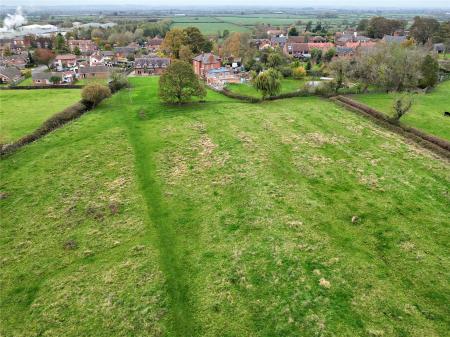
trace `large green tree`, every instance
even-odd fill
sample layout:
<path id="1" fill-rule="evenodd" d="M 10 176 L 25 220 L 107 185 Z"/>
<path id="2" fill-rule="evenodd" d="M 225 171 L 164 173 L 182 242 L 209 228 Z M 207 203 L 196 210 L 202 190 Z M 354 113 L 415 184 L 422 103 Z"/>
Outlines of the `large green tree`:
<path id="1" fill-rule="evenodd" d="M 169 66 L 159 80 L 159 96 L 162 101 L 167 103 L 178 104 L 187 103 L 194 97 L 202 98 L 206 96 L 206 91 L 203 85 L 195 74 L 192 67 L 189 63 L 179 60 L 174 60 Z"/>
<path id="2" fill-rule="evenodd" d="M 430 55 L 426 55 L 422 62 L 421 67 L 422 78 L 420 81 L 420 85 L 425 88 L 427 88 L 435 86 L 438 81 L 439 71 L 439 66 L 438 62 L 435 58 Z"/>
<path id="3" fill-rule="evenodd" d="M 434 34 L 438 32 L 440 28 L 440 24 L 436 19 L 416 16 L 412 25 L 410 31 L 411 36 L 419 43 L 424 44 L 430 40 Z"/>
<path id="4" fill-rule="evenodd" d="M 379 16 L 381 17 L 375 17 L 371 18 L 368 24 L 367 28 L 367 32 L 369 37 L 376 38 L 381 38 L 385 35 L 392 35 L 395 31 L 400 29 L 404 29 L 406 25 L 405 21 L 393 19 L 389 19 Z"/>

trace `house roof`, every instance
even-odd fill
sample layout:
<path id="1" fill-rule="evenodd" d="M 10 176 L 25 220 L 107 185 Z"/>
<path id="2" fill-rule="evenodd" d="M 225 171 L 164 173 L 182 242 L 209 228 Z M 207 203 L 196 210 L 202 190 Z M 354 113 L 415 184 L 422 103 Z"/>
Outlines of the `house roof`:
<path id="1" fill-rule="evenodd" d="M 309 44 L 307 43 L 291 43 L 287 45 L 289 51 L 293 53 L 297 53 L 301 52 L 301 53 L 305 52 L 309 52 Z"/>
<path id="2" fill-rule="evenodd" d="M 406 41 L 406 36 L 400 36 L 384 35 L 383 40 L 387 42 L 393 42 L 400 43 Z"/>
<path id="3" fill-rule="evenodd" d="M 271 43 L 282 44 L 287 42 L 288 38 L 285 36 L 282 36 L 278 37 L 272 37 L 271 39 Z"/>
<path id="4" fill-rule="evenodd" d="M 69 60 L 76 59 L 76 55 L 72 54 L 60 54 L 62 55 L 57 55 L 55 58 L 55 60 Z"/>
<path id="5" fill-rule="evenodd" d="M 338 55 L 345 55 L 352 54 L 354 52 L 354 48 L 338 46 L 337 48 L 336 46 L 336 51 Z"/>
<path id="6" fill-rule="evenodd" d="M 287 40 L 287 43 L 303 43 L 307 42 L 307 37 L 303 36 L 289 36 Z"/>
<path id="7" fill-rule="evenodd" d="M 104 66 L 84 66 L 86 67 L 81 67 L 79 68 L 79 72 L 80 74 L 95 73 L 103 73 L 110 72 L 110 67 Z"/>
<path id="8" fill-rule="evenodd" d="M 2 75 L 10 79 L 11 80 L 17 78 L 21 76 L 21 74 L 20 70 L 14 67 L 0 67 L 0 75 Z"/>
<path id="9" fill-rule="evenodd" d="M 203 53 L 195 57 L 194 58 L 193 60 L 200 62 L 204 64 L 211 64 L 215 63 L 220 62 L 220 58 L 217 56 L 211 53 Z"/>
<path id="10" fill-rule="evenodd" d="M 148 45 L 154 46 L 157 45 L 161 45 L 163 41 L 163 39 L 155 37 L 156 38 L 151 39 L 148 41 Z"/>
<path id="11" fill-rule="evenodd" d="M 170 63 L 170 59 L 168 58 L 150 57 L 146 57 L 148 58 L 139 58 L 135 59 L 135 63 L 134 64 L 135 68 L 156 68 L 167 67 Z"/>
<path id="12" fill-rule="evenodd" d="M 433 49 L 436 51 L 445 51 L 445 47 L 443 43 L 437 43 L 433 45 Z"/>
<path id="13" fill-rule="evenodd" d="M 32 73 L 32 79 L 35 80 L 47 80 L 51 78 L 52 77 L 57 77 L 62 78 L 62 73 L 54 72 L 34 72 L 36 73 Z"/>

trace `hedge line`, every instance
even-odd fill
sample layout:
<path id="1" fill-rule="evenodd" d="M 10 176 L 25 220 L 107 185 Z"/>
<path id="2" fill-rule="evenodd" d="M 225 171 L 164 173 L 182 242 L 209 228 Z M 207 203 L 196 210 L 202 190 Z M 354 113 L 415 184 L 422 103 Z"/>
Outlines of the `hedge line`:
<path id="1" fill-rule="evenodd" d="M 74 84 L 70 85 L 50 85 L 34 86 L 36 85 L 28 86 L 16 86 L 0 87 L 0 90 L 22 90 L 43 89 L 81 89 L 85 86 L 83 85 L 77 85 Z"/>
<path id="2" fill-rule="evenodd" d="M 378 124 L 387 128 L 392 131 L 397 133 L 412 140 L 419 145 L 424 147 L 450 160 L 450 143 L 447 141 L 437 137 L 424 133 L 423 131 L 394 122 L 382 113 L 361 103 L 355 101 L 347 97 L 341 96 L 332 97 L 332 99 L 340 103 L 354 111 L 358 112 L 373 118 Z"/>

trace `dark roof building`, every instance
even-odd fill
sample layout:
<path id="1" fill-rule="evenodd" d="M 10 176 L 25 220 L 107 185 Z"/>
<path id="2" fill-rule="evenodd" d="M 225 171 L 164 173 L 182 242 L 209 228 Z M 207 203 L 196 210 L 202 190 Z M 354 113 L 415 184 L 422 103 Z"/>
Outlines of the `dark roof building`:
<path id="1" fill-rule="evenodd" d="M 170 58 L 150 57 L 144 58 L 137 58 L 134 63 L 135 75 L 151 75 L 155 74 L 156 75 L 160 74 L 169 66 L 170 62 Z"/>
<path id="2" fill-rule="evenodd" d="M 21 73 L 19 69 L 15 67 L 0 67 L 0 82 L 5 83 L 9 83 L 14 82 L 20 79 L 21 77 Z"/>
<path id="3" fill-rule="evenodd" d="M 406 36 L 402 36 L 384 35 L 383 39 L 382 40 L 388 43 L 401 43 L 407 40 L 407 38 Z"/>

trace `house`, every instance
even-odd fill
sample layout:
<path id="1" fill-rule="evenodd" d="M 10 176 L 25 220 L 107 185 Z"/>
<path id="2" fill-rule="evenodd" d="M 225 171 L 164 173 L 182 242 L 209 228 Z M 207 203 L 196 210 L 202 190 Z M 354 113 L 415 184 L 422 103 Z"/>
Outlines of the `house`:
<path id="1" fill-rule="evenodd" d="M 44 85 L 61 84 L 63 80 L 63 73 L 59 72 L 33 72 L 32 75 L 32 80 L 34 85 Z M 53 78 L 58 78 L 58 81 L 52 83 L 52 82 L 49 80 Z"/>
<path id="2" fill-rule="evenodd" d="M 355 51 L 355 49 L 353 48 L 342 46 L 337 46 L 336 49 L 336 53 L 338 57 L 350 57 L 354 55 Z"/>
<path id="3" fill-rule="evenodd" d="M 21 79 L 22 75 L 19 69 L 15 67 L 0 67 L 0 83 L 12 83 L 16 82 Z"/>
<path id="4" fill-rule="evenodd" d="M 131 47 L 115 47 L 114 50 L 114 55 L 118 61 L 126 61 L 127 58 L 133 56 L 134 56 L 135 50 L 135 48 Z"/>
<path id="5" fill-rule="evenodd" d="M 62 70 L 75 67 L 77 64 L 77 59 L 76 55 L 72 54 L 63 54 L 61 55 L 57 55 L 54 60 L 54 66 L 56 67 L 58 71 L 62 71 Z"/>
<path id="6" fill-rule="evenodd" d="M 164 40 L 158 37 L 154 37 L 148 41 L 146 47 L 148 51 L 154 53 L 158 51 L 159 51 L 160 48 L 163 41 Z"/>
<path id="7" fill-rule="evenodd" d="M 24 54 L 18 54 L 20 55 L 15 55 L 0 57 L 0 66 L 12 66 L 16 67 L 20 69 L 24 69 L 28 63 L 29 61 L 28 55 Z"/>
<path id="8" fill-rule="evenodd" d="M 89 56 L 89 66 L 107 66 L 111 67 L 113 66 L 113 62 L 114 54 L 112 51 L 106 52 L 100 52 L 98 51 Z"/>
<path id="9" fill-rule="evenodd" d="M 280 36 L 278 37 L 272 37 L 271 40 L 271 46 L 274 47 L 284 48 L 285 45 L 288 39 L 286 36 Z"/>
<path id="10" fill-rule="evenodd" d="M 350 48 L 354 50 L 361 47 L 362 48 L 371 48 L 375 46 L 376 44 L 375 42 L 371 41 L 364 42 L 360 41 L 361 42 L 349 42 L 345 43 L 342 47 Z"/>
<path id="11" fill-rule="evenodd" d="M 295 43 L 290 42 L 292 43 L 286 43 L 285 48 L 284 46 L 283 52 L 287 55 L 289 55 L 297 58 L 310 53 L 309 43 L 299 43 L 293 42 Z"/>
<path id="12" fill-rule="evenodd" d="M 194 58 L 193 61 L 194 72 L 200 77 L 206 77 L 207 72 L 212 69 L 216 69 L 221 67 L 221 59 L 217 56 L 211 53 L 202 53 Z"/>
<path id="13" fill-rule="evenodd" d="M 275 29 L 271 29 L 266 32 L 269 38 L 282 36 L 285 32 L 282 30 Z"/>
<path id="14" fill-rule="evenodd" d="M 24 52 L 27 48 L 31 47 L 31 41 L 29 37 L 16 37 L 12 39 L 11 48 L 11 50 L 17 53 L 19 53 Z"/>
<path id="15" fill-rule="evenodd" d="M 305 36 L 289 36 L 287 39 L 286 43 L 288 44 L 297 43 L 306 43 L 308 42 L 308 38 Z"/>
<path id="16" fill-rule="evenodd" d="M 224 84 L 229 83 L 240 83 L 241 79 L 239 75 L 230 67 L 222 67 L 218 68 L 209 70 L 206 74 L 206 80 L 207 84 L 220 89 L 223 88 Z"/>
<path id="17" fill-rule="evenodd" d="M 107 66 L 87 66 L 83 67 L 79 67 L 79 78 L 83 79 L 86 78 L 108 78 L 110 74 L 111 68 Z"/>
<path id="18" fill-rule="evenodd" d="M 84 54 L 90 54 L 94 52 L 98 49 L 97 45 L 91 40 L 79 40 L 69 39 L 68 44 L 69 50 L 73 53 L 78 48 L 81 53 Z"/>
<path id="19" fill-rule="evenodd" d="M 332 43 L 328 42 L 322 42 L 318 43 L 308 43 L 308 46 L 310 50 L 314 49 L 318 49 L 323 51 L 324 52 L 328 51 L 330 49 L 335 47 L 336 46 Z"/>
<path id="20" fill-rule="evenodd" d="M 390 43 L 402 43 L 406 41 L 407 39 L 407 37 L 406 36 L 398 35 L 384 35 L 382 39 L 383 42 Z"/>
<path id="21" fill-rule="evenodd" d="M 152 75 L 158 75 L 162 74 L 165 69 L 169 66 L 170 62 L 170 58 L 150 57 L 144 58 L 137 58 L 134 63 L 134 74 L 139 76 Z"/>

